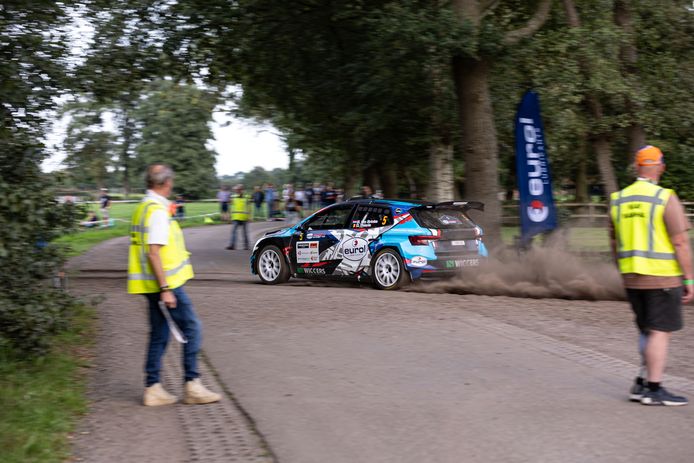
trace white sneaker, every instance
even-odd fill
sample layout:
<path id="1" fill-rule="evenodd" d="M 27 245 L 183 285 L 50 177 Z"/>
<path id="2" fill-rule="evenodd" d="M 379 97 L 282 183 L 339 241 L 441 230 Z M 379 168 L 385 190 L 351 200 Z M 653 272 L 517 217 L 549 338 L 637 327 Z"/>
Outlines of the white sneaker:
<path id="1" fill-rule="evenodd" d="M 143 397 L 143 402 L 145 406 L 154 406 L 167 405 L 172 404 L 177 402 L 178 398 L 165 390 L 160 383 L 155 383 L 155 384 L 146 388 Z"/>
<path id="2" fill-rule="evenodd" d="M 216 402 L 221 399 L 221 395 L 210 391 L 204 386 L 202 384 L 198 378 L 185 382 L 185 397 L 183 402 L 187 404 L 204 404 Z"/>

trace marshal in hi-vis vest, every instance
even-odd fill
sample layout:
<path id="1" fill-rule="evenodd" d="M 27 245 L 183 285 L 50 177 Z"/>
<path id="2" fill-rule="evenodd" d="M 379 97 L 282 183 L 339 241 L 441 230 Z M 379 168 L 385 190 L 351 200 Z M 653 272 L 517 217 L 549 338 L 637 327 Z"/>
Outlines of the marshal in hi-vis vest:
<path id="1" fill-rule="evenodd" d="M 683 273 L 676 259 L 675 251 L 668 234 L 663 217 L 667 202 L 673 192 L 644 180 L 638 180 L 634 183 L 621 191 L 611 194 L 610 215 L 614 225 L 617 244 L 617 254 L 620 272 L 657 276 L 678 276 Z"/>
<path id="2" fill-rule="evenodd" d="M 249 221 L 249 200 L 245 197 L 241 196 L 235 196 L 232 200 L 231 220 L 236 221 Z"/>
<path id="3" fill-rule="evenodd" d="M 148 260 L 149 245 L 147 243 L 151 218 L 154 211 L 159 210 L 166 211 L 162 205 L 153 200 L 144 200 L 137 208 L 132 217 L 130 229 L 129 263 L 128 268 L 128 292 L 135 294 L 160 292 L 160 286 Z M 168 244 L 161 247 L 160 256 L 167 283 L 171 289 L 179 287 L 194 276 L 189 259 L 189 253 L 186 249 L 182 232 L 176 220 L 170 220 L 169 227 Z"/>

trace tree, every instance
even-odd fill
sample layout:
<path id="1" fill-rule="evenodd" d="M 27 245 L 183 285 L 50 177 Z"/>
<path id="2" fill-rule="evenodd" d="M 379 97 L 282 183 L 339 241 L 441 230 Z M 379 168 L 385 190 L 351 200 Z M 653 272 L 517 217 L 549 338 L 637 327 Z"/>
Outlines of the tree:
<path id="1" fill-rule="evenodd" d="M 0 200 L 0 265 L 4 270 L 0 275 L 0 349 L 15 348 L 24 356 L 43 351 L 48 347 L 51 335 L 64 326 L 72 301 L 64 292 L 50 288 L 46 283 L 63 261 L 60 249 L 51 243 L 52 239 L 73 226 L 75 217 L 73 207 L 57 205 L 50 183 L 40 170 L 40 164 L 46 155 L 41 141 L 46 123 L 45 117 L 55 108 L 55 99 L 66 85 L 65 57 L 67 53 L 65 33 L 70 2 L 39 1 L 32 2 L 4 2 L 0 9 L 0 54 L 3 58 L 0 68 Z"/>
<path id="2" fill-rule="evenodd" d="M 63 147 L 67 154 L 66 158 L 63 163 L 67 169 L 67 173 L 71 178 L 73 184 L 77 184 L 81 188 L 102 188 L 106 186 L 109 168 L 113 165 L 117 150 L 114 134 L 104 130 L 100 112 L 83 108 L 83 111 L 72 111 L 71 121 L 68 125 Z"/>
<path id="3" fill-rule="evenodd" d="M 176 173 L 175 191 L 191 198 L 207 197 L 211 190 L 216 187 L 215 168 L 215 153 L 207 147 L 207 142 L 213 137 L 209 124 L 212 119 L 212 111 L 216 105 L 216 97 L 194 86 L 164 80 L 155 82 L 146 94 L 145 100 L 141 101 L 135 113 L 139 135 L 136 148 L 137 155 L 142 163 L 165 162 L 171 165 Z"/>
<path id="4" fill-rule="evenodd" d="M 505 47 L 510 47 L 533 35 L 548 19 L 552 0 L 539 0 L 534 11 L 528 18 L 510 12 L 525 10 L 518 2 L 513 2 L 516 8 L 495 12 L 501 2 L 476 0 L 452 0 L 451 5 L 461 24 L 471 28 L 477 44 L 474 56 L 460 55 L 454 56 L 453 65 L 460 114 L 461 132 L 463 139 L 466 176 L 465 182 L 466 196 L 484 202 L 486 206 L 482 223 L 489 241 L 492 245 L 501 243 L 501 209 L 498 196 L 500 190 L 498 177 L 499 163 L 497 132 L 494 120 L 492 101 L 489 85 L 491 68 Z M 506 31 L 506 25 L 524 21 L 521 26 Z"/>

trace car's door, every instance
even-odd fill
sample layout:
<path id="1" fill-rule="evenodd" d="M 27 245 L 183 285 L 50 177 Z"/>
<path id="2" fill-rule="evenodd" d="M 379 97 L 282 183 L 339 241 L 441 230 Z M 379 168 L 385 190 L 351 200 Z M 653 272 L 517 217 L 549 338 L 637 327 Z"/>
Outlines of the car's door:
<path id="1" fill-rule="evenodd" d="M 341 248 L 341 253 L 343 261 L 340 267 L 345 273 L 358 275 L 369 270 L 373 248 L 372 244 L 382 233 L 393 225 L 393 217 L 391 208 L 385 204 L 358 204 L 350 220 L 350 229 L 345 233 Z"/>
<path id="2" fill-rule="evenodd" d="M 292 248 L 291 254 L 296 276 L 319 276 L 340 275 L 336 271 L 342 260 L 339 254 L 339 246 L 344 237 L 348 222 L 354 208 L 354 204 L 342 203 L 322 210 L 310 218 L 299 227 L 293 237 L 291 244 Z"/>

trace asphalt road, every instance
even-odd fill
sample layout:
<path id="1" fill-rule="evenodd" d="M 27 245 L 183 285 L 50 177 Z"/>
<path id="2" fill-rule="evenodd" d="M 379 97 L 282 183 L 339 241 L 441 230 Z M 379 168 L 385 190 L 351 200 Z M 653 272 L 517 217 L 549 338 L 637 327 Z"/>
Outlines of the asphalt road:
<path id="1" fill-rule="evenodd" d="M 278 461 L 299 463 L 410 462 L 641 462 L 691 462 L 694 454 L 694 407 L 647 407 L 626 401 L 626 393 L 636 371 L 630 322 L 601 329 L 612 334 L 603 345 L 599 333 L 588 342 L 581 337 L 581 321 L 569 320 L 570 308 L 599 316 L 618 312 L 629 320 L 628 308 L 621 302 L 589 302 L 461 295 L 378 291 L 365 286 L 294 281 L 282 286 L 263 286 L 248 271 L 248 252 L 226 250 L 227 226 L 184 230 L 198 278 L 189 284 L 189 291 L 203 321 L 205 333 L 204 349 L 212 369 L 251 418 Z M 72 262 L 86 275 L 122 275 L 125 259 L 123 240 L 115 240 Z M 669 378 L 671 387 L 694 395 L 694 378 Z M 522 324 L 503 317 L 504 312 L 524 313 L 528 313 Z M 254 224 L 254 230 L 273 228 L 275 224 Z M 544 318 L 530 320 L 540 307 Z"/>

